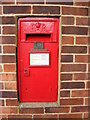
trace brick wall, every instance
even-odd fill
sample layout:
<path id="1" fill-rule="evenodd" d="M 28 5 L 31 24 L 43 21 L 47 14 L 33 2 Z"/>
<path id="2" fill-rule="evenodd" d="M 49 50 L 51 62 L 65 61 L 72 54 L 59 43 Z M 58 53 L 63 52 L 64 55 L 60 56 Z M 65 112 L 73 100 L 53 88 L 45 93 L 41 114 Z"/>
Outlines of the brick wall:
<path id="1" fill-rule="evenodd" d="M 0 118 L 6 118 L 7 120 L 17 118 L 28 118 L 34 120 L 37 118 L 45 118 L 45 120 L 49 118 L 56 118 L 56 120 L 63 118 L 88 118 L 89 116 L 89 97 L 88 99 L 89 93 L 90 83 L 89 81 L 90 77 L 89 71 L 90 73 L 90 63 L 89 65 L 90 59 L 89 60 L 90 56 L 89 57 L 90 51 L 90 40 L 89 36 L 90 32 L 90 27 L 88 30 L 88 27 L 90 24 L 89 16 L 90 14 L 89 2 L 60 2 L 57 0 L 54 1 L 56 2 L 52 2 L 49 0 L 39 0 L 39 3 L 35 0 L 22 0 L 7 0 L 2 0 L 1 4 L 0 5 L 0 113 Z M 16 30 L 17 26 L 15 20 L 17 19 L 15 19 L 17 15 L 25 15 L 23 16 L 30 15 L 41 16 L 45 15 L 52 16 L 61 15 L 61 20 L 62 24 L 61 25 L 62 29 L 61 40 L 61 61 L 60 82 L 60 105 L 61 106 L 57 107 L 25 108 L 20 108 L 19 105 L 17 95 L 17 87 L 16 66 Z"/>

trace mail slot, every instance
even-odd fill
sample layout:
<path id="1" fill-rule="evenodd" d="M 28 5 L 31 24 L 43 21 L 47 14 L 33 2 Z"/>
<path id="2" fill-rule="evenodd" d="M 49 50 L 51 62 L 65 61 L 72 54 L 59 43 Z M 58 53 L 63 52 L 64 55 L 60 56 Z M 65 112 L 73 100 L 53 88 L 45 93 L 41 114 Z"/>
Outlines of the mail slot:
<path id="1" fill-rule="evenodd" d="M 39 17 L 30 17 L 28 18 L 19 18 L 18 21 L 18 44 L 17 51 L 18 79 L 19 100 L 21 102 L 56 102 L 58 98 L 58 61 L 59 63 L 58 57 L 59 51 L 58 53 L 59 47 L 59 19 L 57 18 L 47 17 L 49 18 L 43 17 L 45 18 Z"/>

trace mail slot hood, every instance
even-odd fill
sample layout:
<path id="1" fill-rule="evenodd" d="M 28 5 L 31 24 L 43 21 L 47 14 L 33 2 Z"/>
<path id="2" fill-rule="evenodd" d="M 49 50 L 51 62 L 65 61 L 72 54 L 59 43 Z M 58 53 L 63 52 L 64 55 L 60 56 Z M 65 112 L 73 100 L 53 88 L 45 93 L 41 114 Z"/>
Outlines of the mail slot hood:
<path id="1" fill-rule="evenodd" d="M 35 19 L 31 18 L 30 19 L 28 18 L 21 18 L 19 19 L 19 23 L 21 30 L 20 28 L 20 32 L 21 36 L 20 34 L 21 40 L 23 42 L 32 42 L 36 41 L 51 42 L 57 42 L 57 38 L 58 28 L 57 30 L 58 26 L 58 21 L 57 23 L 58 19 L 56 18 L 57 19 L 53 18 L 35 18 L 37 19 L 33 18 Z"/>

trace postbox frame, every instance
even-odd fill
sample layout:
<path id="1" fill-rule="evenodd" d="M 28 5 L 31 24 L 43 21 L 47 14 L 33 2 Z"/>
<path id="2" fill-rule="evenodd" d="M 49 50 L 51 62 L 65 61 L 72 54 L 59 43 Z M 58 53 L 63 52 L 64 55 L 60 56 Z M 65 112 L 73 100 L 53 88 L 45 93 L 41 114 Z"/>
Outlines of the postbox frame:
<path id="1" fill-rule="evenodd" d="M 46 15 L 48 16 L 43 16 L 44 17 L 48 18 L 48 17 L 50 18 L 54 17 L 52 18 L 56 17 L 54 18 L 59 18 L 59 40 L 58 38 L 59 42 L 58 40 L 59 44 L 59 53 L 58 68 L 58 98 L 57 102 L 42 102 L 44 103 L 40 102 L 32 102 L 22 103 L 19 101 L 19 97 L 18 97 L 18 98 L 19 106 L 22 107 L 26 108 L 29 107 L 29 108 L 32 107 L 46 107 L 44 106 L 49 107 L 56 107 L 60 106 L 60 72 L 61 66 L 60 62 L 61 58 L 60 55 L 61 57 L 61 33 L 62 35 L 61 30 L 61 19 L 60 15 L 54 15 L 56 16 L 50 15 Z M 20 18 L 24 18 L 28 17 L 26 18 L 33 17 L 38 17 L 41 18 L 39 17 L 43 18 L 42 17 L 42 15 L 38 16 L 34 15 L 35 16 L 29 15 L 31 16 L 26 15 L 24 16 L 20 15 L 22 16 L 17 16 L 16 19 L 16 25 L 18 26 L 18 19 Z M 20 41 L 20 35 L 18 33 L 18 27 L 17 28 L 17 34 L 16 32 L 17 35 L 16 46 L 19 52 L 18 46 L 18 42 L 17 42 L 19 38 Z M 18 85 L 17 93 L 18 91 L 18 96 L 19 96 L 20 93 L 20 91 L 18 90 L 19 88 L 20 90 L 20 83 L 19 82 L 21 81 L 17 81 L 17 87 Z M 17 71 L 17 80 L 19 77 L 20 79 L 20 76 Z M 17 70 L 18 72 L 19 70 L 18 64 L 19 64 L 17 61 Z M 18 54 L 16 57 L 19 58 Z"/>

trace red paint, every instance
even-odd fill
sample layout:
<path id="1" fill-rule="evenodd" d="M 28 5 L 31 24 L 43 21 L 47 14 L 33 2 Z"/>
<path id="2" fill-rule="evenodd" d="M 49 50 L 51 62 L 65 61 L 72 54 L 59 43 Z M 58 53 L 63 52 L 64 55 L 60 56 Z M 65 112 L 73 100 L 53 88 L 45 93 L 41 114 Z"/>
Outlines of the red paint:
<path id="1" fill-rule="evenodd" d="M 58 57 L 59 39 L 59 19 L 57 18 L 41 18 L 35 17 L 33 18 L 20 18 L 18 22 L 18 48 L 17 52 L 18 70 L 18 82 L 19 94 L 19 98 L 20 102 L 56 102 L 58 97 Z M 46 53 L 50 53 L 49 55 L 50 65 L 48 66 L 33 66 L 35 67 L 30 66 L 30 60 L 29 56 L 32 51 L 33 48 L 34 50 L 34 43 L 35 41 L 40 42 L 44 42 L 44 50 L 46 51 L 40 50 L 36 50 L 35 53 L 41 53 L 45 52 Z M 25 73 L 25 68 L 27 71 L 27 73 Z M 34 51 L 33 52 L 34 54 Z"/>

